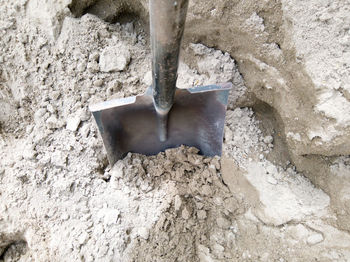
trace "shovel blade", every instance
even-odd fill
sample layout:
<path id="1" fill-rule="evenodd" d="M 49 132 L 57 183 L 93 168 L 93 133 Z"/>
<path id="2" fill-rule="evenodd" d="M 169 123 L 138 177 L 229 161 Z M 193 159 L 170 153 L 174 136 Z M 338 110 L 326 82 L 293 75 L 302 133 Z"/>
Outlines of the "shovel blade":
<path id="1" fill-rule="evenodd" d="M 178 147 L 182 145 L 192 146 L 198 148 L 200 154 L 210 156 L 221 155 L 222 150 L 223 134 L 228 97 L 232 84 L 227 83 L 223 84 L 196 87 L 188 89 L 177 89 L 175 94 L 174 103 L 168 115 L 168 136 L 166 141 L 160 142 L 158 135 L 158 129 L 157 114 L 153 106 L 152 91 L 150 87 L 145 94 L 138 96 L 111 100 L 90 106 L 90 110 L 94 117 L 103 140 L 109 162 L 112 166 L 118 160 L 124 157 L 128 152 L 137 153 L 148 155 L 154 155 L 169 148 Z"/>

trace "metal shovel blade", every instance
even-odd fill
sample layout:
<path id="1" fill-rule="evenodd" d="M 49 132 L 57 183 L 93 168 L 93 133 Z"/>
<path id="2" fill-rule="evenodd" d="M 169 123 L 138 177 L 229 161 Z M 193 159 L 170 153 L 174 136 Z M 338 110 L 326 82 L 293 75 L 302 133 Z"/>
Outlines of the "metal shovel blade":
<path id="1" fill-rule="evenodd" d="M 210 156 L 221 155 L 222 150 L 223 134 L 226 110 L 229 92 L 232 86 L 231 82 L 223 84 L 196 87 L 188 89 L 176 89 L 174 103 L 168 115 L 168 136 L 165 142 L 159 141 L 158 132 L 157 114 L 154 108 L 151 88 L 148 89 L 144 95 L 112 100 L 90 106 L 90 110 L 93 114 L 103 140 L 109 162 L 112 166 L 118 160 L 124 157 L 128 152 L 139 153 L 147 155 L 154 155 L 168 148 L 178 147 L 182 145 L 193 146 L 200 150 L 199 154 Z"/>

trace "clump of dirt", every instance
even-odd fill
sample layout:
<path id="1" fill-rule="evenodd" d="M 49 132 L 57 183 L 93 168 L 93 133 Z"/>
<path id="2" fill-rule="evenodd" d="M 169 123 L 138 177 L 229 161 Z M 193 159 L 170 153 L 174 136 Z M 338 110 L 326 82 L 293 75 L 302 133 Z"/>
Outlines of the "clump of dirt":
<path id="1" fill-rule="evenodd" d="M 27 250 L 27 243 L 24 241 L 14 241 L 16 242 L 12 242 L 6 246 L 0 255 L 0 260 L 1 262 L 5 261 L 9 262 L 14 261 L 24 261 L 24 256 Z"/>

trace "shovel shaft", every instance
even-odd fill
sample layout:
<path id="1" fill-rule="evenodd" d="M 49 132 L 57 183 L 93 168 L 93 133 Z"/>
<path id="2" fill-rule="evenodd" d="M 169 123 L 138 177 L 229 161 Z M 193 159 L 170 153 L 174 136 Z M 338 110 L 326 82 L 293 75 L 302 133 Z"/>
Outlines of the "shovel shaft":
<path id="1" fill-rule="evenodd" d="M 152 53 L 153 97 L 154 106 L 158 114 L 159 130 L 159 136 L 161 141 L 166 141 L 167 115 L 173 104 L 176 86 L 178 62 L 180 47 L 184 29 L 188 4 L 188 0 L 149 0 L 150 20 L 151 46 Z"/>

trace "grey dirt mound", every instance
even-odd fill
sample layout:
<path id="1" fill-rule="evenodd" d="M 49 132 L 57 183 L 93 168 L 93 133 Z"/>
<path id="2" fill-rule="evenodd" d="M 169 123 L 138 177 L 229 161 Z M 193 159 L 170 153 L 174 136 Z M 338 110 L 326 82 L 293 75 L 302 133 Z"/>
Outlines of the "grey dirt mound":
<path id="1" fill-rule="evenodd" d="M 348 156 L 332 156 L 307 155 L 297 155 L 308 146 L 305 136 L 297 131 L 301 124 L 297 121 L 296 129 L 291 130 L 292 122 L 286 125 L 287 113 L 276 100 L 286 90 L 290 90 L 290 76 L 269 65 L 275 58 L 281 62 L 284 55 L 277 44 L 264 45 L 272 56 L 264 62 L 251 54 L 243 53 L 257 43 L 248 41 L 247 49 L 230 50 L 225 48 L 229 37 L 215 45 L 230 52 L 205 46 L 213 39 L 201 37 L 195 22 L 205 18 L 212 27 L 226 13 L 221 11 L 236 8 L 249 17 L 243 17 L 239 36 L 246 40 L 255 31 L 258 43 L 272 31 L 272 26 L 282 14 L 281 7 L 288 14 L 294 10 L 290 2 L 262 1 L 254 6 L 250 0 L 244 12 L 238 0 L 232 6 L 221 0 L 210 11 L 192 0 L 188 21 L 189 30 L 186 35 L 177 84 L 180 88 L 231 81 L 234 87 L 230 94 L 225 127 L 223 156 L 210 158 L 199 155 L 197 149 L 184 146 L 162 152 L 155 156 L 129 154 L 113 166 L 109 166 L 96 126 L 87 107 L 92 103 L 140 94 L 151 84 L 150 52 L 143 23 L 147 20 L 147 6 L 144 1 L 85 1 L 0 1 L 0 261 L 201 261 L 350 261 L 350 237 L 347 221 L 349 193 L 350 161 Z M 254 73 L 257 67 L 267 75 L 263 90 L 258 89 Z M 270 12 L 250 13 L 253 8 L 268 10 L 279 9 L 273 17 Z M 300 172 L 306 166 L 311 170 L 321 170 L 320 174 Z M 276 90 L 273 101 L 267 101 L 266 93 Z M 286 68 L 293 68 L 296 64 L 288 62 L 290 57 L 286 55 Z M 108 13 L 101 12 L 114 2 Z M 201 13 L 203 8 L 210 17 Z M 187 37 L 192 31 L 194 38 Z M 318 188 L 312 182 L 323 187 Z"/>

